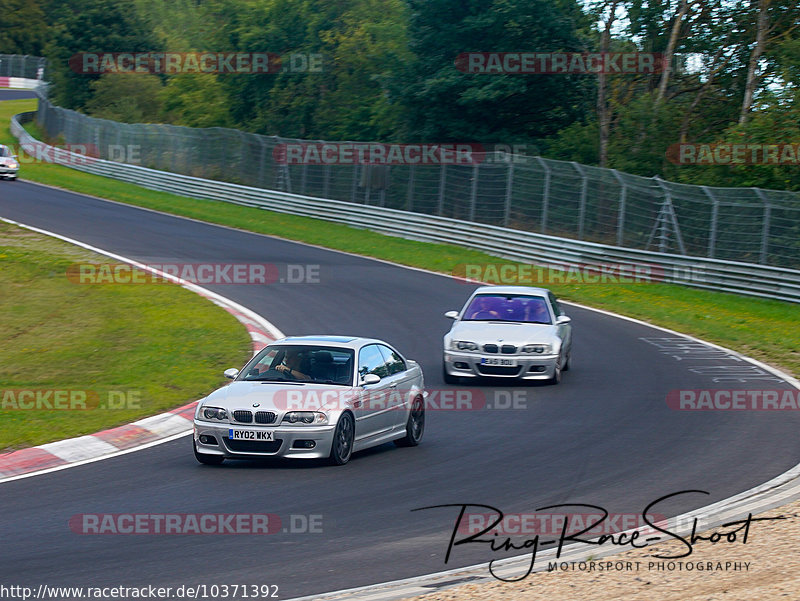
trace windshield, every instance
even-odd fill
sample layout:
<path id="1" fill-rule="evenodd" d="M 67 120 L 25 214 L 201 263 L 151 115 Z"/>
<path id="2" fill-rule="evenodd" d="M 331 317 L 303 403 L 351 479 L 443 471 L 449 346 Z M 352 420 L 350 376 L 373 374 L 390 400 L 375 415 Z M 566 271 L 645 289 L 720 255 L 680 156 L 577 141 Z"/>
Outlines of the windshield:
<path id="1" fill-rule="evenodd" d="M 502 321 L 529 323 L 552 324 L 550 313 L 545 298 L 539 296 L 519 295 L 478 295 L 472 300 L 462 316 L 462 321 Z"/>
<path id="2" fill-rule="evenodd" d="M 11 153 L 8 147 L 0 145 L 0 157 L 10 157 Z"/>
<path id="3" fill-rule="evenodd" d="M 238 379 L 248 381 L 308 383 L 316 383 L 349 386 L 353 386 L 353 364 L 354 350 L 345 348 L 305 345 L 282 345 L 267 346 L 247 364 Z"/>

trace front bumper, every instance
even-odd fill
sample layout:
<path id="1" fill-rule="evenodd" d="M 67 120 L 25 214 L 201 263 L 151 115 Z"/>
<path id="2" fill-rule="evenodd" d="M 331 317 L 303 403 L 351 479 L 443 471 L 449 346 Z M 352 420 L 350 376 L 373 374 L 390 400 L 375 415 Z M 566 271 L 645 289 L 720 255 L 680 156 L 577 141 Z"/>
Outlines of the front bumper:
<path id="1" fill-rule="evenodd" d="M 315 426 L 280 426 L 272 427 L 235 425 L 236 430 L 270 431 L 274 433 L 275 443 L 229 439 L 229 430 L 232 424 L 224 423 L 217 423 L 194 419 L 194 441 L 198 452 L 211 455 L 221 455 L 227 458 L 253 458 L 276 457 L 311 459 L 328 457 L 330 453 L 335 425 Z M 298 447 L 299 441 L 314 441 L 313 448 Z M 208 437 L 213 437 L 217 444 L 210 443 Z"/>
<path id="2" fill-rule="evenodd" d="M 481 364 L 481 359 L 490 356 L 486 354 L 445 350 L 444 355 L 444 368 L 448 375 L 469 378 L 485 377 L 524 380 L 547 380 L 553 378 L 559 358 L 559 354 L 547 355 L 495 355 L 491 358 L 510 360 L 514 362 L 516 366 L 490 366 Z"/>
<path id="3" fill-rule="evenodd" d="M 16 177 L 20 168 L 11 168 L 6 166 L 0 165 L 0 177 Z"/>

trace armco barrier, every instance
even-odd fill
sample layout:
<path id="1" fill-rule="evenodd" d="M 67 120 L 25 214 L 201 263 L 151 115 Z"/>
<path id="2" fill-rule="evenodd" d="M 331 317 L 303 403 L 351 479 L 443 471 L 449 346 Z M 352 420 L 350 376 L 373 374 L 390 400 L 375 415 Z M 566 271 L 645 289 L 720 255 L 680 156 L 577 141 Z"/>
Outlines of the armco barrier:
<path id="1" fill-rule="evenodd" d="M 599 268 L 608 264 L 631 264 L 662 268 L 664 281 L 696 287 L 800 303 L 800 271 L 759 265 L 639 250 L 557 237 L 429 215 L 249 187 L 149 169 L 138 166 L 101 160 L 81 161 L 77 154 L 44 152 L 46 159 L 64 163 L 75 169 L 124 181 L 148 188 L 194 198 L 222 201 L 274 211 L 317 218 L 415 240 L 453 244 L 483 251 L 496 256 L 526 263 L 595 266 Z M 12 119 L 11 130 L 23 149 L 28 148 L 35 154 L 34 146 L 42 144 L 27 133 L 21 124 L 33 119 L 35 112 L 19 114 Z"/>

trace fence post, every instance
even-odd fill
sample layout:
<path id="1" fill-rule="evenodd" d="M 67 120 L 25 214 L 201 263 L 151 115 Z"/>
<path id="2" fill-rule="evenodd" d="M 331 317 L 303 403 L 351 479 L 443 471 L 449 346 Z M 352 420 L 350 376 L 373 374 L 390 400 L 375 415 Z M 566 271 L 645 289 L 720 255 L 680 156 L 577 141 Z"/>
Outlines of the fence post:
<path id="1" fill-rule="evenodd" d="M 704 192 L 712 201 L 712 209 L 711 220 L 709 228 L 709 237 L 707 255 L 708 258 L 714 258 L 716 247 L 718 225 L 719 203 L 718 199 L 714 195 L 712 191 L 706 186 L 700 186 Z"/>
<path id="2" fill-rule="evenodd" d="M 411 164 L 409 171 L 409 178 L 407 188 L 407 199 L 406 210 L 413 211 L 413 195 L 415 176 L 415 165 Z"/>
<path id="3" fill-rule="evenodd" d="M 441 216 L 443 215 L 444 201 L 444 197 L 446 178 L 446 164 L 442 164 L 441 167 L 440 176 L 439 195 L 438 204 L 437 215 Z"/>
<path id="4" fill-rule="evenodd" d="M 627 186 L 624 180 L 616 169 L 612 169 L 611 171 L 619 183 L 621 188 L 619 202 L 617 229 L 616 242 L 617 246 L 623 246 L 624 238 L 624 225 L 626 213 Z"/>
<path id="5" fill-rule="evenodd" d="M 541 226 L 540 230 L 542 234 L 546 233 L 548 217 L 550 191 L 551 171 L 541 156 L 535 157 L 543 169 L 545 173 L 543 188 L 543 199 L 541 219 Z"/>
<path id="6" fill-rule="evenodd" d="M 668 230 L 670 221 L 673 229 L 680 253 L 683 255 L 687 254 L 680 230 L 680 227 L 674 209 L 671 192 L 664 182 L 658 176 L 654 176 L 653 179 L 664 193 L 664 198 L 655 227 L 660 224 L 660 242 L 659 244 L 660 252 L 666 252 L 669 234 Z"/>
<path id="7" fill-rule="evenodd" d="M 584 240 L 585 218 L 586 202 L 588 183 L 588 179 L 582 166 L 575 162 L 571 162 L 573 166 L 582 178 L 582 183 L 579 204 L 578 227 L 578 240 Z"/>
<path id="8" fill-rule="evenodd" d="M 512 197 L 514 174 L 515 155 L 510 155 L 510 159 L 508 163 L 506 190 L 504 213 L 504 226 L 508 228 L 510 221 L 510 217 Z"/>
<path id="9" fill-rule="evenodd" d="M 476 207 L 477 195 L 477 189 L 479 173 L 479 164 L 475 163 L 473 167 L 472 182 L 472 187 L 471 192 L 470 203 L 469 220 L 474 222 L 475 220 Z"/>
<path id="10" fill-rule="evenodd" d="M 762 233 L 759 264 L 768 264 L 768 255 L 769 237 L 772 205 L 769 202 L 765 196 L 763 190 L 757 188 L 753 188 L 759 198 L 764 204 L 764 210 L 762 224 Z"/>
<path id="11" fill-rule="evenodd" d="M 256 135 L 259 142 L 261 151 L 260 155 L 259 168 L 258 182 L 260 187 L 265 188 L 264 176 L 264 172 L 266 160 L 266 137 L 261 135 Z"/>

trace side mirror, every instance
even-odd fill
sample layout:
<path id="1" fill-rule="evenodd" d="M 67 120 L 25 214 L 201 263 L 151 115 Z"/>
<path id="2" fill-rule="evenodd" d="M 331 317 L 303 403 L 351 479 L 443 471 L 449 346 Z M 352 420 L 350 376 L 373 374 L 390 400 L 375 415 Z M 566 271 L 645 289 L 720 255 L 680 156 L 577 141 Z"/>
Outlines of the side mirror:
<path id="1" fill-rule="evenodd" d="M 567 324 L 571 322 L 571 318 L 565 315 L 561 315 L 556 318 L 556 324 L 559 325 Z"/>
<path id="2" fill-rule="evenodd" d="M 361 377 L 361 381 L 362 385 L 368 385 L 375 384 L 381 381 L 381 379 L 378 375 L 374 374 L 367 374 Z"/>
<path id="3" fill-rule="evenodd" d="M 11 158 L 16 159 L 18 158 L 18 155 L 11 155 Z"/>
<path id="4" fill-rule="evenodd" d="M 223 372 L 223 374 L 226 378 L 233 379 L 239 374 L 239 370 L 235 368 L 229 368 Z"/>
<path id="5" fill-rule="evenodd" d="M 452 311 L 448 311 L 443 315 L 446 317 L 453 320 L 457 319 L 459 315 L 458 311 L 450 310 Z"/>

